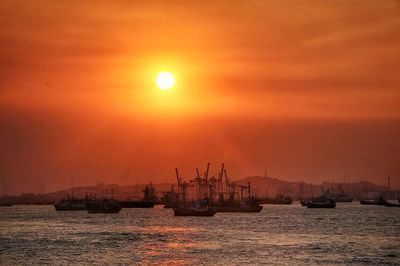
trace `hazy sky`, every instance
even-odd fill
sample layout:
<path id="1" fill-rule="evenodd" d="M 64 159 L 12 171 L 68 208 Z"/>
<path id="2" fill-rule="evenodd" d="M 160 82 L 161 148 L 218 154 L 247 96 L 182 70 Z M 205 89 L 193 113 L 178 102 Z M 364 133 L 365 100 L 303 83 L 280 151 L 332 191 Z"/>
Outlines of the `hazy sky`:
<path id="1" fill-rule="evenodd" d="M 364 179 L 385 184 L 387 175 L 392 176 L 394 185 L 400 186 L 400 1 L 142 1 L 2 1 L 0 8 L 0 176 L 6 179 L 9 192 L 35 191 L 44 180 L 47 189 L 63 188 L 73 183 L 83 185 L 99 182 L 117 182 L 125 184 L 140 182 L 174 180 L 174 167 L 180 167 L 184 176 L 194 175 L 194 167 L 204 167 L 208 161 L 214 162 L 216 172 L 221 162 L 225 162 L 232 177 L 260 174 L 267 168 L 269 175 L 286 179 L 319 182 L 326 180 L 343 181 L 343 176 L 348 175 L 352 181 Z M 159 91 L 154 82 L 157 73 L 164 70 L 174 72 L 177 83 L 171 91 Z"/>

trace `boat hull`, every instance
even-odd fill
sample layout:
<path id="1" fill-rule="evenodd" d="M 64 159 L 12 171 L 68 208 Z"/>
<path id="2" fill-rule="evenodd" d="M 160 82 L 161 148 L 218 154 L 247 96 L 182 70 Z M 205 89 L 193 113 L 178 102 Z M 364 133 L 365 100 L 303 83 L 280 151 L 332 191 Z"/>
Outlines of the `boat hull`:
<path id="1" fill-rule="evenodd" d="M 216 206 L 213 208 L 217 211 L 215 212 L 260 212 L 263 208 L 263 206 Z"/>
<path id="2" fill-rule="evenodd" d="M 362 205 L 385 205 L 386 203 L 384 202 L 372 200 L 361 200 L 360 203 Z"/>
<path id="3" fill-rule="evenodd" d="M 154 202 L 138 201 L 118 201 L 118 202 L 122 209 L 123 208 L 153 208 L 155 204 Z"/>
<path id="4" fill-rule="evenodd" d="M 54 204 L 56 211 L 83 211 L 87 210 L 87 200 L 85 199 L 62 199 L 64 200 L 60 200 L 58 203 Z"/>
<path id="5" fill-rule="evenodd" d="M 117 201 L 105 199 L 106 200 L 93 200 L 89 202 L 88 201 L 87 208 L 88 212 L 91 213 L 119 213 L 121 209 L 121 208 Z"/>
<path id="6" fill-rule="evenodd" d="M 337 206 L 335 205 L 322 204 L 316 203 L 309 203 L 308 205 L 307 203 L 307 208 L 334 208 Z"/>
<path id="7" fill-rule="evenodd" d="M 201 210 L 201 209 L 183 208 L 173 208 L 175 217 L 176 216 L 214 216 L 216 212 L 215 210 L 210 208 L 208 209 Z"/>
<path id="8" fill-rule="evenodd" d="M 54 205 L 54 206 L 57 212 L 58 211 L 83 211 L 87 210 L 87 207 L 85 206 L 71 206 L 65 207 Z"/>
<path id="9" fill-rule="evenodd" d="M 334 202 L 341 203 L 348 203 L 353 202 L 353 199 L 351 198 L 332 198 L 336 201 Z"/>
<path id="10" fill-rule="evenodd" d="M 269 199 L 267 200 L 263 200 L 262 202 L 263 204 L 278 205 L 289 205 L 293 203 L 293 200 L 281 200 Z"/>
<path id="11" fill-rule="evenodd" d="M 327 201 L 315 202 L 309 202 L 306 204 L 307 208 L 335 208 L 336 206 L 336 202 L 333 200 L 331 199 Z"/>
<path id="12" fill-rule="evenodd" d="M 118 209 L 89 209 L 88 212 L 92 214 L 97 213 L 118 213 L 120 212 L 120 208 Z"/>

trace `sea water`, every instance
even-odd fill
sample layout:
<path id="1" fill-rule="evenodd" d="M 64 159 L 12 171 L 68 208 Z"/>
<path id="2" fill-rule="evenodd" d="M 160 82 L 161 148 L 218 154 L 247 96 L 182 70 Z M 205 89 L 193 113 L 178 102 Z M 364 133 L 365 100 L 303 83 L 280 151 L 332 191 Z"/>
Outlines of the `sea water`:
<path id="1" fill-rule="evenodd" d="M 174 217 L 172 209 L 163 209 L 161 205 L 151 209 L 123 209 L 117 214 L 89 214 L 85 211 L 56 212 L 53 206 L 16 206 L 0 208 L 0 265 L 86 265 L 90 264 L 99 265 L 146 265 L 150 264 L 171 265 L 203 264 L 212 265 L 272 264 L 277 265 L 293 264 L 298 265 L 321 264 L 337 265 L 341 264 L 366 265 L 380 264 L 391 265 L 400 264 L 400 208 L 389 208 L 382 206 L 363 206 L 356 202 L 339 204 L 335 209 L 308 209 L 297 203 L 290 205 L 264 205 L 264 209 L 259 213 L 218 213 L 213 217 Z"/>

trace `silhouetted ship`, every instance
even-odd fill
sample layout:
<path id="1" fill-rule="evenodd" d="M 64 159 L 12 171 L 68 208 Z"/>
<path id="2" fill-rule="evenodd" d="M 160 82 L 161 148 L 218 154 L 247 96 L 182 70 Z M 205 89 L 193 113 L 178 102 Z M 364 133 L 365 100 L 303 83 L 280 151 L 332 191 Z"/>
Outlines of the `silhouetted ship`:
<path id="1" fill-rule="evenodd" d="M 214 216 L 216 212 L 213 208 L 209 207 L 206 207 L 202 208 L 191 206 L 187 206 L 189 207 L 173 207 L 175 217 L 176 216 Z"/>
<path id="2" fill-rule="evenodd" d="M 255 198 L 254 197 L 247 200 L 239 201 L 226 201 L 218 203 L 213 204 L 213 208 L 218 212 L 260 212 L 263 208 Z"/>
<path id="3" fill-rule="evenodd" d="M 118 203 L 120 204 L 121 208 L 153 208 L 155 204 L 154 202 L 138 201 L 130 201 L 132 200 L 120 201 L 119 199 Z"/>
<path id="4" fill-rule="evenodd" d="M 214 216 L 216 212 L 216 210 L 209 205 L 209 201 L 206 197 L 205 199 L 198 201 L 194 203 L 188 203 L 183 200 L 182 204 L 173 206 L 174 215 L 177 216 Z"/>
<path id="5" fill-rule="evenodd" d="M 326 193 L 318 197 L 314 197 L 309 199 L 300 201 L 300 203 L 308 208 L 334 208 L 336 207 L 336 203 L 335 200 L 329 197 L 329 191 L 326 192 Z"/>
<path id="6" fill-rule="evenodd" d="M 11 207 L 13 204 L 11 202 L 7 201 L 0 201 L 0 207 Z"/>
<path id="7" fill-rule="evenodd" d="M 189 182 L 182 182 L 178 174 L 178 170 L 176 169 L 177 180 L 178 182 L 178 187 L 182 192 L 178 192 L 178 195 L 182 194 L 185 202 L 185 195 L 187 187 L 195 185 L 197 198 L 210 199 L 207 203 L 210 206 L 200 206 L 203 208 L 207 208 L 203 210 L 206 214 L 207 210 L 210 215 L 214 215 L 213 212 L 260 212 L 263 208 L 255 198 L 251 196 L 250 181 L 247 186 L 240 186 L 241 190 L 240 199 L 237 198 L 238 194 L 235 190 L 237 185 L 233 182 L 229 182 L 224 164 L 222 164 L 222 168 L 217 177 L 213 176 L 209 179 L 209 172 L 210 164 L 208 163 L 206 172 L 203 177 L 200 176 L 198 168 L 196 169 L 197 177 Z M 182 203 L 178 201 L 179 202 L 172 203 L 175 214 L 177 209 L 182 209 Z M 185 212 L 187 213 L 196 213 L 191 205 L 192 210 Z M 247 191 L 247 198 L 244 197 L 244 192 Z M 223 181 L 223 177 L 225 174 L 225 184 Z M 218 200 L 214 200 L 216 196 L 218 196 Z M 227 195 L 228 199 L 223 198 Z M 194 207 L 197 211 L 198 206 Z"/>
<path id="8" fill-rule="evenodd" d="M 67 195 L 67 198 L 60 200 L 58 203 L 54 204 L 56 211 L 82 211 L 87 210 L 87 207 L 88 197 L 87 197 L 83 199 L 76 199 Z"/>
<path id="9" fill-rule="evenodd" d="M 318 197 L 315 196 L 301 200 L 300 201 L 301 205 L 306 207 L 307 205 L 307 203 L 312 202 L 319 202 L 323 200 L 324 198 L 324 196 L 320 196 Z"/>
<path id="10" fill-rule="evenodd" d="M 164 208 L 172 208 L 178 201 L 179 203 L 179 194 L 175 192 L 173 187 L 172 187 L 171 191 L 166 192 L 161 199 L 161 204 L 164 204 Z"/>
<path id="11" fill-rule="evenodd" d="M 156 203 L 155 190 L 153 186 L 151 185 L 147 185 L 144 190 L 144 199 L 140 201 L 141 200 L 119 200 L 118 202 L 122 209 L 123 208 L 153 208 Z"/>
<path id="12" fill-rule="evenodd" d="M 271 198 L 267 197 L 264 199 L 262 201 L 263 204 L 279 204 L 284 205 L 284 204 L 288 205 L 292 204 L 293 201 L 291 197 L 282 195 L 283 194 L 280 194 L 275 197 L 276 198 Z"/>
<path id="13" fill-rule="evenodd" d="M 375 199 L 368 199 L 362 200 L 359 202 L 363 205 L 377 205 L 389 207 L 400 207 L 400 204 L 394 203 L 389 202 L 381 196 Z"/>
<path id="14" fill-rule="evenodd" d="M 388 202 L 381 196 L 375 199 L 365 199 L 360 201 L 360 204 L 365 205 L 384 205 Z"/>
<path id="15" fill-rule="evenodd" d="M 210 200 L 206 197 L 196 202 L 187 202 L 186 199 L 187 188 L 190 186 L 188 182 L 184 181 L 183 183 L 178 173 L 178 169 L 175 168 L 178 186 L 178 202 L 174 202 L 172 207 L 175 216 L 214 216 L 216 212 L 210 205 Z M 182 200 L 180 200 L 179 196 L 182 196 Z"/>
<path id="16" fill-rule="evenodd" d="M 310 201 L 306 203 L 307 208 L 335 208 L 336 206 L 336 202 L 332 199 L 325 199 L 321 201 Z"/>
<path id="17" fill-rule="evenodd" d="M 260 212 L 264 207 L 260 205 L 260 201 L 251 195 L 251 189 L 250 182 L 246 185 L 237 185 L 236 183 L 229 180 L 224 163 L 222 163 L 222 166 L 218 174 L 208 179 L 210 163 L 207 166 L 207 170 L 204 177 L 200 177 L 198 169 L 196 169 L 197 177 L 194 181 L 198 189 L 198 194 L 201 194 L 201 191 L 207 190 L 208 187 L 212 207 L 218 212 Z M 240 195 L 237 189 L 238 186 L 240 189 Z M 217 200 L 213 199 L 217 197 Z"/>
<path id="18" fill-rule="evenodd" d="M 324 195 L 317 197 L 313 197 L 308 199 L 302 200 L 299 202 L 303 205 L 301 206 L 306 206 L 307 202 L 314 201 L 320 201 L 326 199 L 331 199 L 335 201 L 335 203 L 341 203 L 352 202 L 353 200 L 353 198 L 347 193 L 345 193 L 341 186 L 338 186 L 338 192 L 332 192 L 328 190 L 326 191 Z"/>
<path id="19" fill-rule="evenodd" d="M 116 200 L 112 199 L 92 199 L 87 202 L 87 209 L 89 213 L 118 213 L 121 209 L 121 207 Z"/>

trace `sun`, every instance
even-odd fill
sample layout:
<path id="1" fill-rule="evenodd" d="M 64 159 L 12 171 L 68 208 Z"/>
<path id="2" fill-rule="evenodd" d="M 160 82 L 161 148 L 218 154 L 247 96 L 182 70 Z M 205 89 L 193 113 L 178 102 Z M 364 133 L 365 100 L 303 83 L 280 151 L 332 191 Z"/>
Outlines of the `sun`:
<path id="1" fill-rule="evenodd" d="M 171 72 L 162 72 L 158 74 L 156 78 L 156 82 L 158 86 L 161 90 L 168 90 L 172 88 L 174 86 L 175 82 L 175 78 Z"/>

